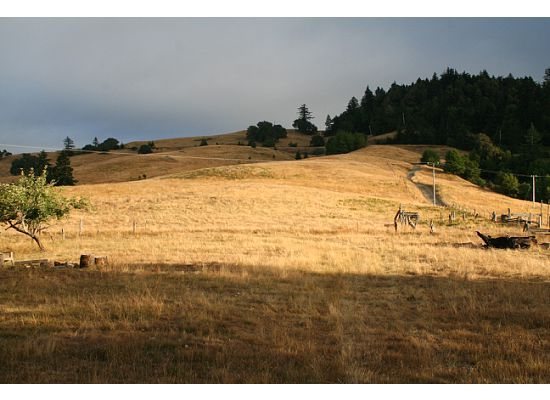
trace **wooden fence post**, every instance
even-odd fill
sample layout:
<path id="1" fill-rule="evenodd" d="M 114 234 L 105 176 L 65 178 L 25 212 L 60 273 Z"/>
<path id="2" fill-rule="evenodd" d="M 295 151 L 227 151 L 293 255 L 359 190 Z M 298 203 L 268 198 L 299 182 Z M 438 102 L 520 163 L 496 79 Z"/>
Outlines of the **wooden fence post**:
<path id="1" fill-rule="evenodd" d="M 61 230 L 62 241 L 63 240 L 64 242 L 65 238 L 65 232 L 63 227 Z"/>

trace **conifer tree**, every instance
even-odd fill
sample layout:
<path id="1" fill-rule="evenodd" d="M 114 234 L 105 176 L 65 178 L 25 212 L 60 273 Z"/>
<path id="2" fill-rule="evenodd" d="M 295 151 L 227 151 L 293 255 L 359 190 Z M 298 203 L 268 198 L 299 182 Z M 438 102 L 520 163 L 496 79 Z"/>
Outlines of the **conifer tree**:
<path id="1" fill-rule="evenodd" d="M 55 182 L 55 186 L 74 186 L 77 182 L 73 176 L 73 169 L 71 165 L 68 151 L 63 150 L 65 151 L 61 151 L 56 161 L 56 164 L 52 171 L 52 177 Z"/>

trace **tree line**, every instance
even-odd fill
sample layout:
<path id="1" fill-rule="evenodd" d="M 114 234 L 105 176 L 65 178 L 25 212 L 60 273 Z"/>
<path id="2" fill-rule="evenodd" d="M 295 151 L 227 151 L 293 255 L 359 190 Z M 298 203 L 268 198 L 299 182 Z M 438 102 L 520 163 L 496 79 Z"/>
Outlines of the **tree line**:
<path id="1" fill-rule="evenodd" d="M 373 92 L 368 85 L 360 101 L 352 97 L 344 111 L 333 118 L 327 117 L 327 133 L 343 131 L 375 135 L 396 131 L 396 137 L 388 141 L 393 143 L 449 145 L 468 152 L 465 158 L 457 152 L 450 154 L 451 160 L 447 159 L 449 166 L 459 164 L 457 168 L 449 167 L 454 172 L 477 184 L 489 186 L 515 197 L 528 198 L 531 189 L 530 176 L 522 177 L 517 175 L 529 175 L 550 176 L 550 68 L 546 69 L 542 83 L 537 82 L 531 77 L 516 78 L 511 75 L 504 77 L 490 76 L 486 70 L 474 75 L 449 68 L 439 76 L 434 73 L 430 79 L 419 79 L 408 85 L 393 83 L 387 91 L 379 87 Z M 540 178 L 541 182 L 537 189 L 537 197 L 546 201 L 550 199 L 549 178 Z"/>

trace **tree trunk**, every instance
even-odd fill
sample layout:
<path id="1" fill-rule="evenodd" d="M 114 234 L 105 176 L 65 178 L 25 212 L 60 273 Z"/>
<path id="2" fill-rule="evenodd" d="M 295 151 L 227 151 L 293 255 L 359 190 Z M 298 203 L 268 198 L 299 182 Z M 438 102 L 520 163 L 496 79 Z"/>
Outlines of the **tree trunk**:
<path id="1" fill-rule="evenodd" d="M 42 244 L 39 238 L 35 235 L 29 234 L 29 235 L 38 246 L 39 246 L 40 250 L 40 251 L 44 252 L 45 251 L 45 247 Z"/>
<path id="2" fill-rule="evenodd" d="M 89 254 L 87 255 L 83 254 L 82 256 L 81 254 L 79 266 L 81 268 L 86 268 L 94 265 L 95 263 L 95 258 L 94 256 Z"/>

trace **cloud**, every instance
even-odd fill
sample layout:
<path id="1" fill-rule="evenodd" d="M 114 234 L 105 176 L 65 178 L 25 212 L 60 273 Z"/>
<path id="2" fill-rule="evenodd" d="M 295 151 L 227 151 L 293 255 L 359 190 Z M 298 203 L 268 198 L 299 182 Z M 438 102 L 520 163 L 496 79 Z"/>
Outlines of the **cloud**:
<path id="1" fill-rule="evenodd" d="M 315 122 L 322 127 L 326 114 L 341 113 L 351 96 L 361 97 L 366 85 L 388 87 L 392 82 L 409 83 L 419 77 L 429 77 L 434 72 L 441 72 L 448 66 L 474 73 L 484 69 L 494 74 L 532 75 L 537 80 L 543 73 L 550 44 L 541 39 L 550 33 L 548 19 L 514 20 L 510 19 L 221 19 L 0 19 L 0 142 L 60 146 L 65 135 L 72 136 L 78 145 L 88 144 L 95 135 L 102 139 L 113 135 L 123 141 L 226 132 L 240 129 L 264 119 L 290 126 L 298 105 L 306 102 L 317 118 Z"/>

